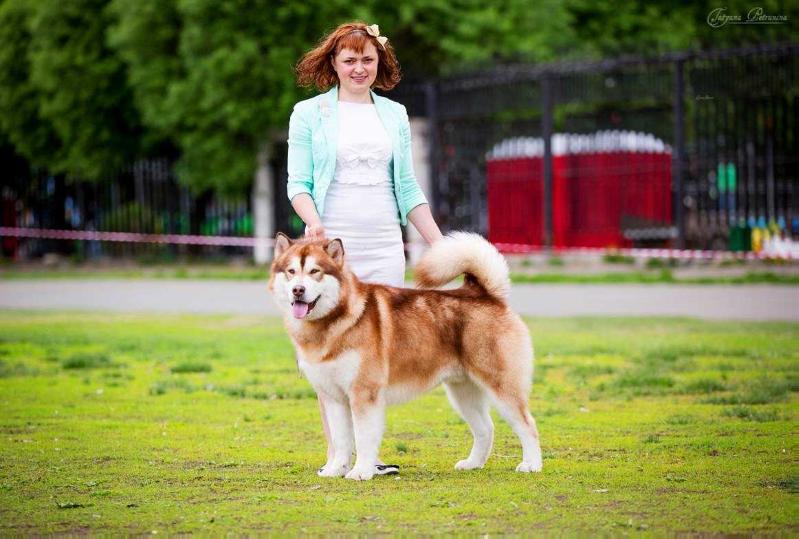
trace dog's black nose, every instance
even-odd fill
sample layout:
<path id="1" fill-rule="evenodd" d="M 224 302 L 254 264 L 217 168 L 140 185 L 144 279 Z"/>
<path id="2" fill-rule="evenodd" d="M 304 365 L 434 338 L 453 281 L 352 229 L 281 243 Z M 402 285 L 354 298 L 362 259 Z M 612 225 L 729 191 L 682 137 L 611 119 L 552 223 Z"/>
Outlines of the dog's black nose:
<path id="1" fill-rule="evenodd" d="M 294 296 L 298 298 L 302 296 L 305 292 L 305 287 L 301 285 L 297 285 L 292 288 L 292 292 Z"/>

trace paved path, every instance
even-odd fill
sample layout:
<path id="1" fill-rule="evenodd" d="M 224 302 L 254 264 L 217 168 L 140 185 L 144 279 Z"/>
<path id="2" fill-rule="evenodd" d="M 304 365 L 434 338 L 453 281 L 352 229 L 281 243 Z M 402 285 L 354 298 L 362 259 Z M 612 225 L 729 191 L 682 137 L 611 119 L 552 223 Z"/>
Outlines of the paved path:
<path id="1" fill-rule="evenodd" d="M 707 319 L 799 321 L 799 287 L 762 285 L 599 285 L 544 284 L 540 285 L 514 285 L 511 296 L 512 307 L 519 313 L 534 316 L 613 315 L 618 316 L 689 316 Z M 266 282 L 197 280 L 60 280 L 23 280 L 0 281 L 0 309 L 53 309 L 128 312 L 218 313 L 277 315 L 277 310 L 266 288 Z"/>

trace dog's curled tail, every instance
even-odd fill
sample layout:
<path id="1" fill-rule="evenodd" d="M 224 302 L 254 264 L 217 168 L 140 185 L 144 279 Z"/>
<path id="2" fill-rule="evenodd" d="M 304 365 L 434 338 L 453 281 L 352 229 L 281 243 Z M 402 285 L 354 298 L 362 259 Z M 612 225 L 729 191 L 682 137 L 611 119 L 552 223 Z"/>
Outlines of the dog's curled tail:
<path id="1" fill-rule="evenodd" d="M 415 280 L 421 287 L 436 287 L 444 285 L 460 275 L 465 274 L 472 277 L 493 297 L 504 300 L 508 297 L 510 287 L 509 272 L 507 262 L 494 246 L 478 234 L 463 232 L 452 232 L 437 242 L 425 253 L 415 269 Z"/>

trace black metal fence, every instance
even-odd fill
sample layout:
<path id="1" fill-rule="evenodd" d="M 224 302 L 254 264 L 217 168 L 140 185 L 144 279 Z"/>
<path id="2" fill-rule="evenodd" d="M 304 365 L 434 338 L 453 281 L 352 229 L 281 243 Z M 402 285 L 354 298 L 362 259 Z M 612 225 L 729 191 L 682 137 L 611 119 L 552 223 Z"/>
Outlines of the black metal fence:
<path id="1" fill-rule="evenodd" d="M 474 230 L 501 239 L 505 236 L 557 245 L 660 244 L 698 248 L 750 250 L 753 228 L 799 234 L 796 187 L 799 170 L 799 88 L 797 43 L 710 52 L 673 54 L 655 59 L 635 58 L 541 66 L 507 66 L 483 72 L 399 87 L 390 96 L 406 104 L 411 115 L 426 116 L 432 122 L 433 192 L 435 215 L 444 228 Z M 620 149 L 594 148 L 580 141 L 604 139 L 621 139 Z M 671 159 L 647 159 L 653 148 Z M 598 152 L 615 156 L 589 158 Z M 663 175 L 671 178 L 664 190 Z"/>
<path id="2" fill-rule="evenodd" d="M 2 192 L 2 226 L 36 229 L 52 229 L 61 231 L 114 232 L 166 235 L 235 236 L 253 236 L 253 223 L 249 197 L 229 200 L 216 196 L 210 190 L 196 195 L 177 182 L 171 162 L 166 159 L 139 160 L 121 171 L 117 176 L 98 182 L 71 181 L 65 177 L 46 174 L 30 175 L 23 169 L 4 178 Z M 8 257 L 34 258 L 46 253 L 57 253 L 78 258 L 105 256 L 166 260 L 179 255 L 209 255 L 248 254 L 247 248 L 194 245 L 157 244 L 149 242 L 74 241 L 30 238 L 22 239 L 5 236 L 2 243 L 3 252 Z"/>
<path id="3" fill-rule="evenodd" d="M 411 116 L 426 116 L 432 125 L 432 211 L 443 229 L 477 230 L 497 242 L 566 246 L 663 245 L 736 250 L 757 249 L 758 230 L 799 234 L 796 187 L 799 174 L 799 44 L 785 44 L 712 52 L 674 54 L 658 58 L 626 58 L 596 62 L 509 66 L 431 81 L 403 84 L 389 95 L 407 106 Z M 193 194 L 177 183 L 169 160 L 140 160 L 105 182 L 87 183 L 44 174 L 32 177 L 21 172 L 4 173 L 2 189 L 2 226 L 45 229 L 237 236 L 253 235 L 253 222 L 249 196 L 230 202 L 211 193 Z M 18 239 L 2 237 L 3 253 L 34 256 L 50 251 L 76 255 L 169 256 L 180 254 L 246 254 L 246 247 L 184 246 Z M 303 228 L 285 196 L 285 142 L 274 145 L 275 229 L 299 235 Z"/>

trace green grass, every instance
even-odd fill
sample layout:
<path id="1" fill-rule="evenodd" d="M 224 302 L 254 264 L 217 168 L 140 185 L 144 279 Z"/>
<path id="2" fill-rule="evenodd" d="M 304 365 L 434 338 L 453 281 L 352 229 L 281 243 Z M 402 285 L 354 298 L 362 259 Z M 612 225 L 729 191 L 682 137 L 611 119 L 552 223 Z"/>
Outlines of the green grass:
<path id="1" fill-rule="evenodd" d="M 63 361 L 61 365 L 63 369 L 89 369 L 107 367 L 111 365 L 111 361 L 109 355 L 105 353 L 89 352 L 78 352 Z"/>
<path id="2" fill-rule="evenodd" d="M 649 270 L 635 271 L 619 271 L 596 273 L 573 273 L 554 271 L 511 272 L 511 282 L 534 284 L 558 283 L 581 284 L 690 284 L 713 285 L 759 284 L 799 285 L 799 273 L 791 274 L 777 273 L 770 271 L 750 271 L 740 276 L 729 276 L 713 275 L 694 277 L 675 276 L 672 270 L 656 263 Z M 251 266 L 233 267 L 173 266 L 105 269 L 77 268 L 20 270 L 12 266 L 6 269 L 0 268 L 0 280 L 73 279 L 166 279 L 183 280 L 188 279 L 211 280 L 264 280 L 268 275 L 268 268 Z M 560 257 L 551 257 L 547 263 L 553 269 L 565 265 Z M 410 268 L 406 273 L 406 281 L 413 282 L 413 272 Z M 616 263 L 625 264 L 626 262 L 610 258 Z"/>
<path id="3" fill-rule="evenodd" d="M 610 264 L 620 264 L 631 265 L 635 263 L 635 258 L 631 256 L 624 255 L 614 252 L 605 254 L 602 258 L 603 262 Z"/>
<path id="4" fill-rule="evenodd" d="M 649 271 L 631 271 L 585 274 L 563 273 L 511 273 L 511 282 L 518 283 L 540 284 L 547 283 L 600 284 L 682 284 L 715 285 L 766 284 L 791 285 L 799 285 L 799 274 L 780 274 L 772 272 L 759 272 L 751 271 L 739 276 L 716 276 L 682 277 L 675 276 L 670 269 L 660 269 Z"/>
<path id="5" fill-rule="evenodd" d="M 360 534 L 623 534 L 642 531 L 653 534 L 794 534 L 799 522 L 796 420 L 799 373 L 799 325 L 779 323 L 718 323 L 679 319 L 529 319 L 538 354 L 531 407 L 540 428 L 545 471 L 530 475 L 512 472 L 520 457 L 519 444 L 507 425 L 498 418 L 494 453 L 483 471 L 456 472 L 452 466 L 470 450 L 469 428 L 452 411 L 441 388 L 410 404 L 390 408 L 381 457 L 402 467 L 400 478 L 382 477 L 366 483 L 321 479 L 314 474 L 325 456 L 314 392 L 298 373 L 289 341 L 277 319 L 234 316 L 136 316 L 99 314 L 0 312 L 0 535 L 189 533 Z"/>
<path id="6" fill-rule="evenodd" d="M 170 368 L 172 373 L 192 373 L 211 372 L 212 368 L 211 364 L 207 362 L 190 361 L 183 361 Z"/>

